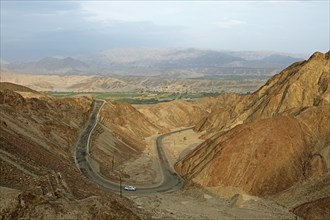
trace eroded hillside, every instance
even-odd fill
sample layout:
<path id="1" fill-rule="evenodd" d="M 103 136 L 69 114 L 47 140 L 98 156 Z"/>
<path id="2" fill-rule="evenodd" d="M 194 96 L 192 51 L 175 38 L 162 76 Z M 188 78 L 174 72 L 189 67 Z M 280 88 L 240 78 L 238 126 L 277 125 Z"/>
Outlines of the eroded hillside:
<path id="1" fill-rule="evenodd" d="M 325 54 L 315 53 L 309 60 L 293 64 L 271 79 L 266 84 L 253 94 L 244 96 L 232 95 L 222 97 L 227 103 L 211 113 L 198 123 L 195 129 L 199 131 L 207 131 L 203 138 L 207 140 L 176 164 L 176 170 L 190 182 L 206 187 L 234 186 L 254 195 L 263 196 L 279 193 L 301 182 L 316 180 L 322 176 L 329 174 L 330 148 L 330 92 L 329 88 L 330 78 L 330 52 Z M 330 192 L 328 187 L 328 197 Z"/>
<path id="2" fill-rule="evenodd" d="M 165 131 L 164 129 L 152 123 L 142 114 L 138 110 L 128 103 L 116 102 L 109 102 L 111 101 L 105 103 L 101 111 L 99 124 L 96 128 L 91 149 L 91 153 L 98 165 L 99 172 L 105 176 L 112 179 L 118 179 L 119 175 L 120 174 L 114 175 L 114 171 L 117 171 L 114 166 L 118 167 L 122 163 L 132 158 L 135 158 L 141 154 L 145 149 L 146 145 L 145 138 Z"/>
<path id="3" fill-rule="evenodd" d="M 153 106 L 149 106 L 139 107 L 138 110 L 144 114 L 150 121 L 157 125 L 167 129 L 171 129 L 181 127 L 189 127 L 194 125 L 202 118 L 209 114 L 209 110 L 212 106 L 216 104 L 216 98 L 209 98 L 213 100 L 208 103 L 207 101 L 197 102 L 190 102 L 179 100 L 174 101 L 166 103 L 161 103 Z"/>
<path id="4" fill-rule="evenodd" d="M 19 87 L 19 91 L 11 89 L 10 88 L 9 84 L 1 83 L 1 94 L 0 98 L 1 104 L 1 119 L 4 130 L 12 135 L 20 135 L 25 136 L 35 142 L 57 155 L 60 155 L 66 159 L 70 159 L 73 147 L 80 130 L 86 121 L 89 115 L 89 110 L 93 99 L 86 97 L 81 97 L 73 99 L 63 99 L 59 100 L 52 97 L 48 96 Z"/>
<path id="5" fill-rule="evenodd" d="M 89 115 L 92 99 L 88 97 L 80 97 L 60 100 L 53 97 L 44 95 L 23 87 L 5 83 L 0 83 L 0 121 L 1 125 L 0 130 L 0 174 L 1 197 L 0 213 L 1 219 L 33 218 L 58 219 L 97 218 L 95 219 L 123 218 L 134 219 L 139 217 L 126 207 L 133 207 L 128 200 L 119 200 L 117 196 L 104 190 L 81 175 L 73 160 L 73 148 L 80 132 L 84 127 Z"/>
<path id="6" fill-rule="evenodd" d="M 172 129 L 183 127 L 189 127 L 195 125 L 200 119 L 209 114 L 211 110 L 217 103 L 216 98 L 206 98 L 198 102 L 176 101 L 158 104 L 153 106 L 133 106 L 127 103 L 119 102 L 106 102 L 101 112 L 100 122 L 96 130 L 96 134 L 93 140 L 91 151 L 94 158 L 98 163 L 99 169 L 102 174 L 111 178 L 116 178 L 113 174 L 114 161 L 116 166 L 132 158 L 139 156 L 142 152 L 146 150 L 147 142 L 146 140 L 152 136 L 168 132 Z"/>
<path id="7" fill-rule="evenodd" d="M 75 75 L 49 75 L 41 74 L 37 75 L 29 73 L 21 73 L 0 69 L 2 80 L 23 85 L 38 91 L 69 92 L 123 92 L 121 93 L 146 91 L 153 92 L 167 92 L 171 93 L 176 92 L 200 93 L 205 92 L 210 93 L 226 91 L 244 93 L 254 91 L 261 86 L 268 77 L 269 76 L 249 76 L 241 75 L 236 77 L 232 76 L 215 77 L 207 78 L 180 78 L 170 75 L 165 77 L 151 76 L 116 76 L 84 75 L 79 76 Z"/>
<path id="8" fill-rule="evenodd" d="M 251 95 L 241 96 L 236 95 L 228 97 L 232 102 L 227 104 L 199 122 L 195 129 L 199 131 L 206 130 L 211 133 L 215 130 L 216 132 L 225 131 L 237 125 L 258 119 L 270 117 L 286 113 L 297 115 L 307 107 L 325 105 L 330 104 L 329 75 L 330 69 L 329 56 L 329 52 L 325 54 L 316 52 L 309 60 L 293 64 L 278 74 L 273 77 L 263 86 Z M 222 120 L 217 119 L 222 118 Z"/>

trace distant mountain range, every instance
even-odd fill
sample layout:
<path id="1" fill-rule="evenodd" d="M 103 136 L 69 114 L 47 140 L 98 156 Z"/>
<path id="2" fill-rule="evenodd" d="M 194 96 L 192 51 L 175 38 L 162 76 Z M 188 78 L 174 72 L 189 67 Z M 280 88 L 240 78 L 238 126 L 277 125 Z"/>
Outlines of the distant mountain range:
<path id="1" fill-rule="evenodd" d="M 171 77 L 178 78 L 188 78 L 219 75 L 273 75 L 294 62 L 300 61 L 304 59 L 303 55 L 288 54 L 273 52 L 244 51 L 240 52 L 236 51 L 221 51 L 190 49 L 158 49 L 136 48 L 122 48 L 120 49 L 112 49 L 97 53 L 85 54 L 72 57 L 61 58 L 55 57 L 48 57 L 38 61 L 17 63 L 1 62 L 1 68 L 3 69 L 22 72 L 65 75 L 87 75 L 91 74 L 104 75 L 129 75 Z"/>

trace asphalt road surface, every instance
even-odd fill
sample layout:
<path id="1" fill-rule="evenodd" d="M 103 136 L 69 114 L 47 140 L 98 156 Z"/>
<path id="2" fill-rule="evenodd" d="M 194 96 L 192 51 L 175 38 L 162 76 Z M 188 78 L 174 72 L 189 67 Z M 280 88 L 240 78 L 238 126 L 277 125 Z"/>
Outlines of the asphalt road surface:
<path id="1" fill-rule="evenodd" d="M 90 163 L 89 146 L 92 133 L 97 124 L 100 111 L 105 102 L 102 100 L 95 100 L 93 103 L 92 110 L 87 126 L 81 134 L 76 146 L 75 157 L 75 161 L 82 174 L 102 186 L 116 193 L 120 193 L 120 184 L 117 182 L 113 182 L 107 179 L 94 170 Z M 167 136 L 181 131 L 190 129 L 192 128 L 186 128 L 180 130 L 167 133 L 159 136 L 156 141 L 156 145 L 160 163 L 161 172 L 163 177 L 161 182 L 158 184 L 139 186 L 136 191 L 124 191 L 123 189 L 123 194 L 135 195 L 142 194 L 149 194 L 154 193 L 169 192 L 177 190 L 181 188 L 183 184 L 183 179 L 172 170 L 167 159 L 164 151 L 162 145 L 162 139 Z"/>

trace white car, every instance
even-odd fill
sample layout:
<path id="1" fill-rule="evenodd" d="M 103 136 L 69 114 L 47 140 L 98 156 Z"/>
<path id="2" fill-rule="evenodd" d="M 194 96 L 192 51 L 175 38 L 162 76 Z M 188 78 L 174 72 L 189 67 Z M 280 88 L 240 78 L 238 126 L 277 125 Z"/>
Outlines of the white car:
<path id="1" fill-rule="evenodd" d="M 126 186 L 125 185 L 124 190 L 131 191 L 135 191 L 136 189 L 136 187 L 132 186 Z"/>

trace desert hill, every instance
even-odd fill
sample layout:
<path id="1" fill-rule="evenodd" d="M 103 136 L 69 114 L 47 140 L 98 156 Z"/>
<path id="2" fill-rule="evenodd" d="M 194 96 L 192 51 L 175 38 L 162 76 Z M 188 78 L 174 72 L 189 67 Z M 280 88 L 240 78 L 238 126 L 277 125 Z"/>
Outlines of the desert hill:
<path id="1" fill-rule="evenodd" d="M 229 186 L 240 188 L 251 194 L 261 196 L 276 194 L 283 191 L 300 182 L 318 178 L 329 173 L 330 121 L 329 85 L 330 79 L 330 52 L 324 54 L 316 52 L 309 60 L 293 64 L 271 79 L 266 84 L 253 94 L 244 96 L 226 94 L 222 100 L 227 103 L 211 113 L 197 124 L 196 130 L 208 133 L 203 137 L 207 140 L 176 164 L 177 171 L 189 181 L 206 187 Z"/>
<path id="2" fill-rule="evenodd" d="M 252 94 L 247 96 L 230 96 L 232 104 L 226 105 L 203 120 L 196 126 L 196 130 L 206 130 L 212 133 L 212 129 L 220 130 L 225 131 L 239 124 L 252 121 L 258 119 L 270 117 L 286 113 L 297 115 L 307 107 L 330 104 L 329 91 L 328 87 L 330 79 L 329 78 L 329 52 L 326 54 L 316 52 L 308 61 L 293 64 L 278 74 L 273 77 L 263 86 L 258 90 Z M 231 115 L 225 116 L 229 111 Z M 216 119 L 221 118 L 223 119 L 220 121 Z"/>
<path id="3" fill-rule="evenodd" d="M 191 102 L 180 100 L 162 103 L 155 105 L 141 105 L 133 106 L 127 103 L 111 101 L 106 102 L 101 112 L 99 125 L 97 126 L 96 133 L 93 139 L 93 143 L 91 149 L 91 154 L 93 158 L 98 164 L 100 173 L 110 178 L 119 178 L 112 173 L 113 166 L 118 166 L 130 159 L 137 158 L 150 149 L 149 145 L 147 149 L 148 140 L 153 136 L 168 132 L 174 129 L 194 126 L 200 120 L 211 112 L 216 106 L 218 102 L 216 97 L 208 97 L 200 100 Z"/>
<path id="4" fill-rule="evenodd" d="M 12 70 L 16 70 L 25 72 L 46 73 L 56 74 L 63 75 L 70 73 L 71 74 L 80 74 L 88 71 L 89 70 L 89 66 L 85 63 L 79 60 L 75 59 L 71 57 L 61 58 L 51 57 L 47 57 L 40 60 L 26 63 L 22 62 L 5 64 L 4 67 Z"/>
<path id="5" fill-rule="evenodd" d="M 38 93 L 38 92 L 27 87 L 12 83 L 8 82 L 0 82 L 0 90 L 10 90 L 14 91 L 27 92 Z"/>
<path id="6" fill-rule="evenodd" d="M 9 125 L 15 126 L 13 132 L 21 134 L 25 134 L 31 139 L 58 155 L 62 155 L 67 158 L 70 156 L 71 149 L 81 127 L 88 118 L 89 110 L 92 100 L 86 97 L 82 97 L 74 99 L 66 99 L 58 100 L 45 95 L 39 94 L 43 98 L 37 98 L 32 94 L 36 93 L 31 90 L 25 89 L 20 89 L 23 87 L 15 87 L 21 91 L 1 90 L 1 94 L 0 98 L 2 106 L 1 117 L 4 122 L 11 128 Z M 28 91 L 32 91 L 27 94 L 26 92 L 21 92 L 22 90 Z"/>
<path id="7" fill-rule="evenodd" d="M 107 175 L 107 171 L 112 170 L 112 162 L 109 158 L 115 160 L 117 165 L 124 161 L 137 156 L 143 152 L 146 148 L 146 138 L 150 137 L 154 135 L 168 132 L 172 129 L 180 127 L 186 127 L 193 126 L 199 120 L 209 113 L 203 108 L 207 106 L 193 103 L 195 102 L 177 101 L 163 103 L 152 106 L 140 106 L 134 107 L 128 103 L 108 101 L 102 109 L 101 114 L 100 123 L 97 128 L 97 132 L 95 136 L 95 141 L 91 149 L 92 154 L 99 164 L 100 170 L 103 175 Z M 209 100 L 202 102 L 211 105 L 214 101 Z"/>
<path id="8" fill-rule="evenodd" d="M 101 113 L 100 124 L 100 132 L 108 130 L 120 140 L 129 146 L 127 150 L 131 149 L 134 152 L 140 152 L 144 150 L 145 146 L 144 138 L 159 133 L 164 130 L 155 124 L 151 123 L 145 116 L 138 111 L 131 105 L 127 103 L 119 102 L 107 102 L 104 106 Z M 124 158 L 126 158 L 130 156 L 120 155 Z M 131 154 L 133 152 L 127 151 Z"/>
<path id="9" fill-rule="evenodd" d="M 135 214 L 140 211 L 133 211 L 125 207 L 134 207 L 129 201 L 120 199 L 115 195 L 105 190 L 81 175 L 73 160 L 73 148 L 81 131 L 88 119 L 92 101 L 91 97 L 82 97 L 62 99 L 46 96 L 24 87 L 6 83 L 0 83 L 0 171 L 1 175 L 0 182 L 0 197 L 1 201 L 0 210 L 1 219 L 37 218 L 54 219 L 60 219 L 94 218 L 98 219 L 121 218 L 135 219 L 140 218 Z"/>
<path id="10" fill-rule="evenodd" d="M 305 55 L 286 54 L 278 52 L 246 51 L 227 51 L 205 50 L 189 48 L 126 48 L 115 48 L 95 53 L 87 53 L 65 58 L 51 57 L 47 57 L 37 61 L 27 62 L 21 62 L 3 63 L 2 68 L 12 71 L 25 72 L 29 72 L 41 74 L 52 74 L 65 75 L 70 74 L 75 75 L 92 74 L 113 76 L 118 75 L 151 76 L 171 76 L 175 78 L 185 77 L 186 78 L 203 76 L 224 75 L 248 75 L 252 74 L 271 75 L 275 74 L 290 63 L 301 60 Z M 181 73 L 186 71 L 186 75 Z"/>
<path id="11" fill-rule="evenodd" d="M 141 112 L 149 118 L 153 123 L 165 128 L 170 129 L 181 127 L 189 127 L 194 125 L 204 116 L 208 115 L 207 108 L 203 108 L 207 106 L 203 106 L 199 105 L 195 102 L 189 102 L 181 100 L 177 100 L 167 103 L 162 103 L 155 105 L 151 107 L 140 107 L 139 110 Z"/>
<path id="12" fill-rule="evenodd" d="M 263 84 L 265 79 L 258 76 L 254 76 L 245 80 L 214 78 L 209 79 L 207 78 L 183 78 L 177 79 L 170 74 L 166 77 L 138 76 L 108 76 L 86 75 L 81 76 L 73 75 L 53 75 L 29 73 L 20 73 L 11 71 L 1 70 L 1 80 L 17 84 L 23 85 L 37 91 L 70 92 L 139 92 L 143 91 L 160 92 L 187 92 L 191 93 L 214 92 L 230 91 L 240 93 L 252 92 L 259 88 Z M 181 75 L 189 74 L 189 70 L 188 72 L 180 72 Z"/>
<path id="13" fill-rule="evenodd" d="M 169 102 L 160 103 L 155 105 L 147 106 L 136 106 L 137 110 L 139 111 L 153 123 L 168 130 L 171 129 L 183 127 L 189 127 L 194 126 L 198 123 L 205 118 L 209 117 L 211 113 L 218 110 L 220 105 L 226 105 L 228 100 L 229 102 L 232 101 L 224 97 L 232 96 L 237 96 L 233 93 L 229 93 L 220 96 L 214 97 L 206 97 L 193 101 L 177 100 Z"/>

